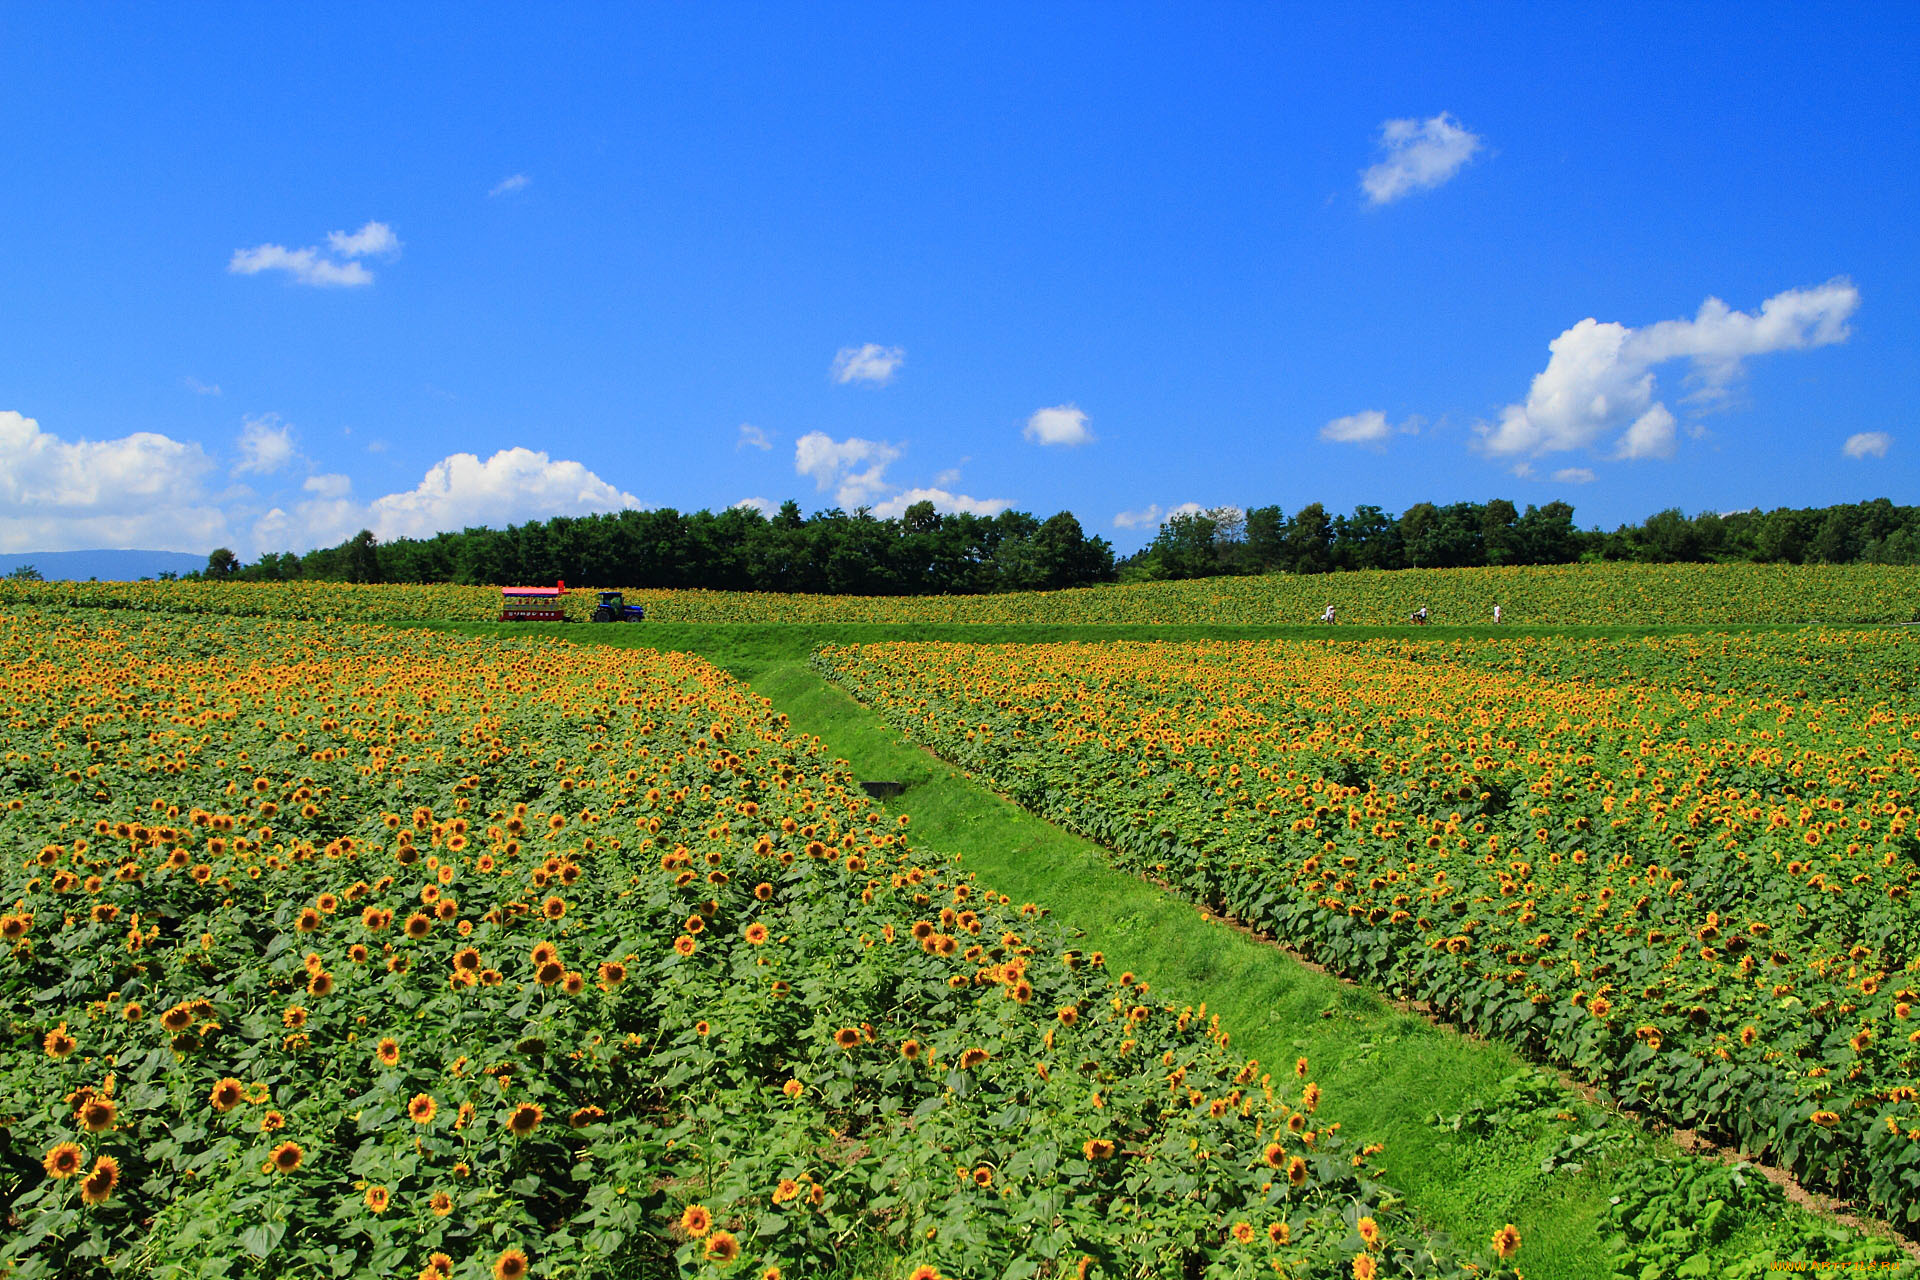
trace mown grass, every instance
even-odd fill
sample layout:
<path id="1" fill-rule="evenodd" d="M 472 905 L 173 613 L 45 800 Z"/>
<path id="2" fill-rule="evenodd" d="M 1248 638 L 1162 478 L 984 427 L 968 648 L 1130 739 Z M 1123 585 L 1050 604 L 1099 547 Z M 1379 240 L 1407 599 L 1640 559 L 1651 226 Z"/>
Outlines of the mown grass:
<path id="1" fill-rule="evenodd" d="M 1047 823 L 911 743 L 805 663 L 816 646 L 907 639 L 1013 643 L 1070 640 L 1158 640 L 1495 634 L 1494 628 L 1142 627 L 808 625 L 778 628 L 713 624 L 544 628 L 570 641 L 697 652 L 748 682 L 864 778 L 900 781 L 908 790 L 891 807 L 911 814 L 918 839 L 956 854 L 996 890 L 1045 905 L 1085 949 L 1105 951 L 1112 969 L 1134 971 L 1164 997 L 1217 1012 L 1238 1050 L 1281 1072 L 1305 1055 L 1349 1137 L 1385 1144 L 1384 1174 L 1428 1225 L 1479 1248 L 1505 1222 L 1515 1223 L 1524 1241 L 1521 1262 L 1528 1276 L 1602 1280 L 1615 1274 L 1616 1256 L 1606 1245 L 1608 1207 L 1626 1170 L 1649 1158 L 1690 1159 L 1671 1141 L 1595 1104 L 1506 1045 L 1459 1033 L 1345 983 L 1107 863 L 1100 846 Z M 1752 1257 L 1822 1223 L 1796 1207 L 1777 1221 L 1744 1221 L 1696 1260 L 1717 1266 Z M 1542 1168 L 1583 1133 L 1590 1144 L 1579 1172 Z M 467 634 L 526 634 L 525 627 L 444 622 L 437 627 Z M 1490 1119 L 1476 1131 L 1459 1132 L 1429 1119 L 1479 1112 Z M 1582 635 L 1674 633 L 1687 628 L 1568 628 Z M 1546 629 L 1505 628 L 1497 634 L 1542 634 Z M 1529 1105 L 1511 1107 L 1516 1080 Z"/>

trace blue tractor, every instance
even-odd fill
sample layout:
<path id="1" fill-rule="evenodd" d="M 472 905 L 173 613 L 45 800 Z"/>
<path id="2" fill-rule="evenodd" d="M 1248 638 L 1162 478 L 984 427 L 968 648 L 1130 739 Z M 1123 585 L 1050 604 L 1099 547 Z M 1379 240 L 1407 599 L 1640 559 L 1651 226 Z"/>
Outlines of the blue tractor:
<path id="1" fill-rule="evenodd" d="M 624 601 L 623 593 L 618 591 L 603 591 L 598 593 L 599 602 L 591 616 L 592 622 L 641 622 L 645 617 L 644 605 L 627 605 Z"/>

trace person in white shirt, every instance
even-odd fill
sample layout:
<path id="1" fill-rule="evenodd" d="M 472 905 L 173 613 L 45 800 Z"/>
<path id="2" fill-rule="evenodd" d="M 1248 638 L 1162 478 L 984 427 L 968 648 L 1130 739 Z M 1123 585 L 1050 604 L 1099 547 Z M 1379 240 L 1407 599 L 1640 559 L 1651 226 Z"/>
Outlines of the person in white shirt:
<path id="1" fill-rule="evenodd" d="M 1319 621 L 1326 624 L 1334 624 L 1336 620 L 1335 606 L 1329 603 Z"/>
<path id="2" fill-rule="evenodd" d="M 1493 607 L 1493 622 L 1497 625 L 1502 621 L 1502 610 L 1500 605 L 1496 603 Z"/>

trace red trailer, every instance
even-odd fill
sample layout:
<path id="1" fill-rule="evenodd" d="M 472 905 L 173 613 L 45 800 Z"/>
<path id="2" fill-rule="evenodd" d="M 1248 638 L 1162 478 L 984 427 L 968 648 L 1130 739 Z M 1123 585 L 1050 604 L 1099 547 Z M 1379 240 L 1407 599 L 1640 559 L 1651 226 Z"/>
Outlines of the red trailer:
<path id="1" fill-rule="evenodd" d="M 503 587 L 499 622 L 534 621 L 567 621 L 564 606 L 565 585 L 563 580 L 553 587 Z"/>

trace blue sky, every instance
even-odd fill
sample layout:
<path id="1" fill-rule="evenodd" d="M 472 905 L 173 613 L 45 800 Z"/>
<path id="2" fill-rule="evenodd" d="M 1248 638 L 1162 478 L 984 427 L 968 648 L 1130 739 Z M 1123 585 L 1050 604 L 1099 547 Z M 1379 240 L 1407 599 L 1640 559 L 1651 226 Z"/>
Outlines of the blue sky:
<path id="1" fill-rule="evenodd" d="M 718 508 L 746 499 L 892 511 L 923 494 L 947 509 L 1069 511 L 1127 551 L 1179 506 L 1568 499 L 1582 524 L 1614 525 L 1658 510 L 1918 500 L 1920 70 L 1915 6 L 1339 6 L 694 6 L 431 9 L 8 5 L 0 22 L 0 552 L 95 547 L 302 549 L 372 526 L 384 536 L 633 505 Z"/>

